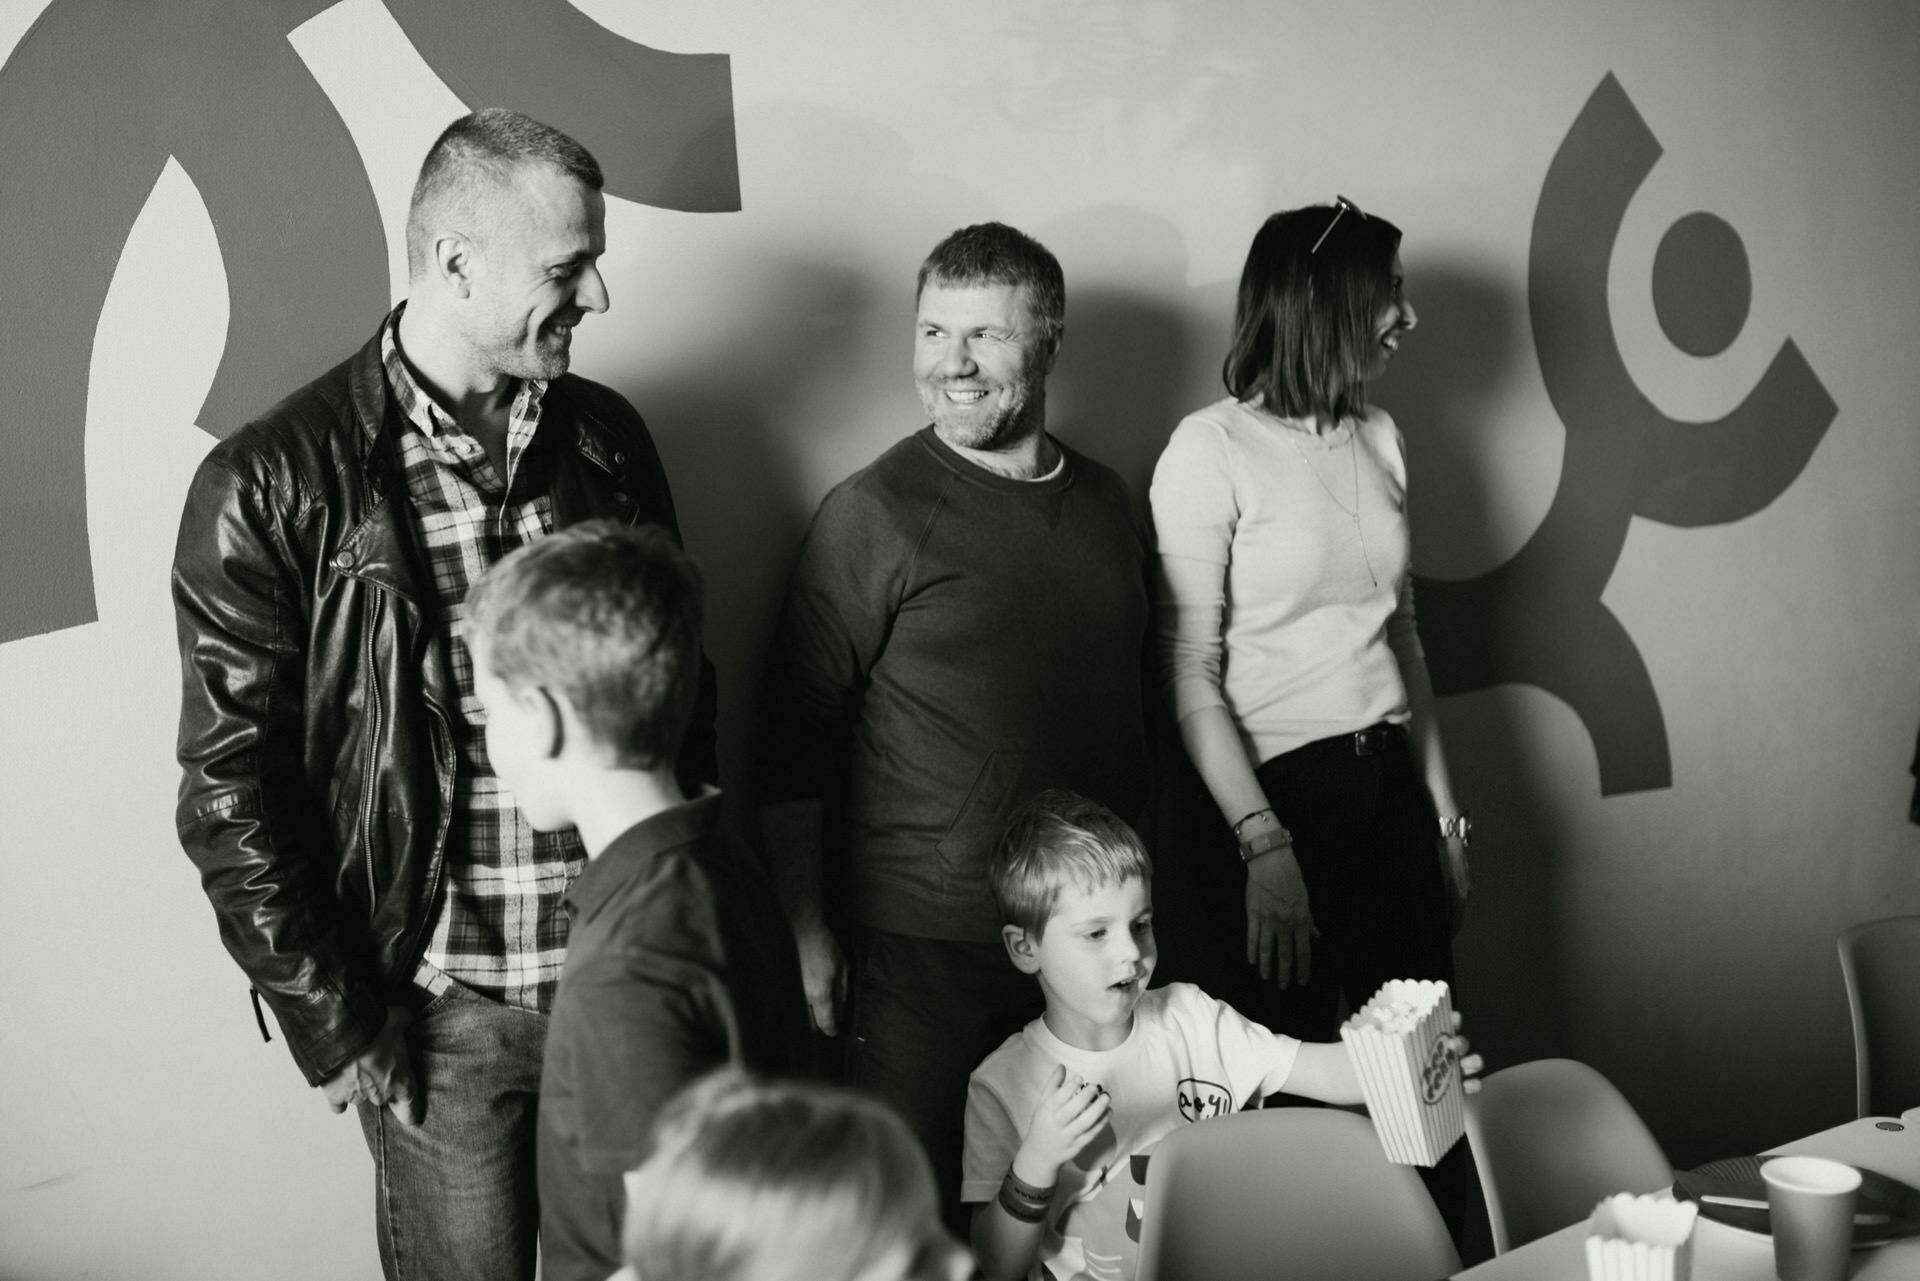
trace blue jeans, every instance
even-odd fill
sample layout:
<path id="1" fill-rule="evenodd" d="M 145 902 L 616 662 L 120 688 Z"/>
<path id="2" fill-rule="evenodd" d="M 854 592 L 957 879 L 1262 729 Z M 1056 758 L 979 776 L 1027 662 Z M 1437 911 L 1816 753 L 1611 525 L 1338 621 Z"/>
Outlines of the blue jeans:
<path id="1" fill-rule="evenodd" d="M 361 1127 L 376 1166 L 376 1224 L 381 1262 L 387 1281 L 531 1281 L 535 1272 L 539 1215 L 535 1171 L 537 1104 L 547 1016 L 506 1006 L 457 985 L 422 1008 L 408 1028 L 407 1043 L 417 1088 L 424 1091 L 424 1118 L 417 1128 L 404 1127 L 387 1109 L 358 1104 Z"/>

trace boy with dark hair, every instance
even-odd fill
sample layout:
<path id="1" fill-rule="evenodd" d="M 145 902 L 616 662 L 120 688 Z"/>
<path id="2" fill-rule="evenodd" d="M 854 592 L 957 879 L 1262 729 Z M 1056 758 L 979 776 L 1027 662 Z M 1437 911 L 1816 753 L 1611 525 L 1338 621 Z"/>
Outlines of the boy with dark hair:
<path id="1" fill-rule="evenodd" d="M 544 1275 L 551 1281 L 599 1281 L 619 1267 L 624 1173 L 643 1161 L 659 1107 L 697 1076 L 728 1061 L 770 1073 L 793 1069 L 808 1032 L 792 938 L 758 860 L 722 838 L 718 790 L 688 798 L 675 777 L 675 758 L 692 714 L 701 670 L 701 579 L 666 531 L 595 521 L 557 533 L 503 559 L 481 579 L 468 599 L 466 624 L 491 759 L 531 824 L 541 830 L 575 826 L 590 860 L 565 897 L 572 932 L 546 1041 L 539 1116 L 538 1159 Z"/>
<path id="2" fill-rule="evenodd" d="M 1149 1156 L 1156 1143 L 1181 1125 L 1241 1110 L 1278 1091 L 1342 1105 L 1363 1102 L 1358 1078 L 1344 1044 L 1302 1042 L 1261 1027 L 1188 983 L 1147 990 L 1157 956 L 1152 928 L 1151 861 L 1135 832 L 1104 805 L 1057 789 L 1039 794 L 1013 814 L 988 867 L 992 890 L 1004 916 L 1003 943 L 1017 970 L 1038 977 L 1047 1010 L 987 1058 L 969 1079 L 961 1199 L 975 1205 L 971 1241 L 988 1281 L 1057 1277 L 1132 1278 L 1137 1260 L 1139 1205 L 1149 1193 Z M 1460 1064 L 1468 1074 L 1479 1070 L 1477 1057 Z"/>

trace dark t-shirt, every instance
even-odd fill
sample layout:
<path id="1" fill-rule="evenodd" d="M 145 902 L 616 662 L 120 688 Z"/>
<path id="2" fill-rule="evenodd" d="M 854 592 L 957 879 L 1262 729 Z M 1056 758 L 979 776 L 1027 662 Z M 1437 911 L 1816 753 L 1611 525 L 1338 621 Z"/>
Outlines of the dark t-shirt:
<path id="1" fill-rule="evenodd" d="M 984 470 L 946 446 L 930 426 L 902 441 L 826 495 L 814 519 L 794 573 L 762 686 L 762 801 L 817 799 L 837 809 L 843 824 L 857 920 L 877 929 L 924 938 L 996 941 L 1001 922 L 983 871 L 1009 811 L 1043 788 L 1069 787 L 1135 820 L 1148 786 L 1142 663 L 1148 616 L 1145 543 L 1124 483 L 1116 473 L 1066 447 L 1059 472 L 1039 480 L 1016 480 Z"/>
<path id="2" fill-rule="evenodd" d="M 792 937 L 757 856 L 722 836 L 719 792 L 713 791 L 635 825 L 592 860 L 566 896 L 572 924 L 567 957 L 549 1024 L 539 1108 L 538 1166 L 544 1275 L 551 1281 L 601 1281 L 620 1266 L 619 1244 L 625 1201 L 622 1175 L 645 1159 L 652 1124 L 661 1106 L 692 1079 L 728 1061 L 768 1074 L 796 1071 L 808 1041 L 808 1021 Z"/>

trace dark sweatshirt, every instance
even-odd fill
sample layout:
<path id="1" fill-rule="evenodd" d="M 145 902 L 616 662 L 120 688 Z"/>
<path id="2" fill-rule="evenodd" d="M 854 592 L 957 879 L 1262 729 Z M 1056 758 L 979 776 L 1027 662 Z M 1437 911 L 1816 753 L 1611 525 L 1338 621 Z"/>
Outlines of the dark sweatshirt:
<path id="1" fill-rule="evenodd" d="M 858 923 L 920 938 L 991 941 L 1001 924 L 985 880 L 985 863 L 1008 812 L 1042 788 L 1069 787 L 1136 820 L 1148 783 L 1141 658 L 1148 624 L 1146 549 L 1123 482 L 1114 472 L 1061 445 L 1065 464 L 1046 480 L 1022 481 L 986 472 L 946 446 L 928 426 L 828 493 L 814 519 L 792 578 L 763 684 L 761 801 L 818 799 L 839 811 Z"/>

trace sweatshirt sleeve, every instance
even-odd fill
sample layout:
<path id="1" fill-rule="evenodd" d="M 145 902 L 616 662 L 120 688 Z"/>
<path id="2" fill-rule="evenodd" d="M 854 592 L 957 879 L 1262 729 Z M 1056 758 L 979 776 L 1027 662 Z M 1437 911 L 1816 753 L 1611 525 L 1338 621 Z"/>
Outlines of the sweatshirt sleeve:
<path id="1" fill-rule="evenodd" d="M 858 475 L 827 494 L 814 518 L 795 565 L 766 665 L 760 713 L 760 799 L 764 802 L 826 799 L 834 792 L 847 755 L 846 744 L 863 698 L 870 670 L 878 659 L 899 608 L 913 546 L 898 534 L 900 523 Z"/>

